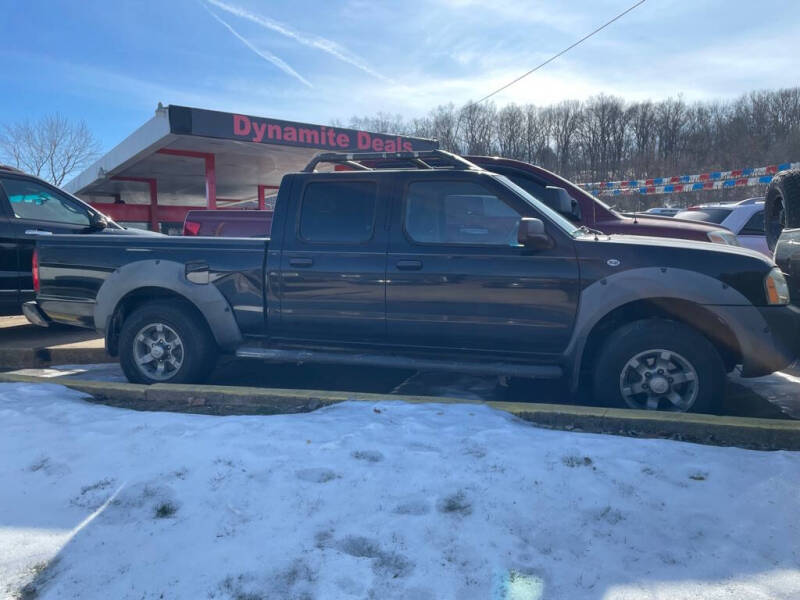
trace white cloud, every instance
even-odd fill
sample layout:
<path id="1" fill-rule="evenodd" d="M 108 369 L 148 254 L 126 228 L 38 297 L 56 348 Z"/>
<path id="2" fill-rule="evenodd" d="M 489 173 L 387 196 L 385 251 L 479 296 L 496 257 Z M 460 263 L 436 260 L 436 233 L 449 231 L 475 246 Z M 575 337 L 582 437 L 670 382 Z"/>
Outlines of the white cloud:
<path id="1" fill-rule="evenodd" d="M 248 48 L 260 57 L 276 66 L 284 72 L 297 79 L 305 85 L 309 87 L 313 87 L 311 83 L 303 77 L 284 61 L 278 57 L 264 50 L 259 49 L 247 39 L 236 31 L 233 27 L 220 17 L 209 10 L 207 6 L 203 5 L 210 15 L 227 29 Z"/>
<path id="2" fill-rule="evenodd" d="M 282 23 L 275 20 L 249 11 L 241 7 L 236 6 L 217 0 L 206 0 L 212 5 L 231 14 L 250 21 L 286 37 L 294 40 L 300 44 L 320 50 L 344 62 L 353 66 L 374 77 L 386 82 L 391 82 L 389 78 L 371 68 L 364 60 L 350 52 L 334 41 L 318 36 L 299 32 Z"/>

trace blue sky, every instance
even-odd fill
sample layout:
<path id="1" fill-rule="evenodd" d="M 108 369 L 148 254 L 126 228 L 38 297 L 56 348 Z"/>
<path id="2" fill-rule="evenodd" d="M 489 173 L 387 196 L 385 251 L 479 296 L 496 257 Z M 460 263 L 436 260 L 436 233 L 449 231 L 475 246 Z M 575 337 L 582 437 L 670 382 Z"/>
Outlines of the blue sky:
<path id="1" fill-rule="evenodd" d="M 634 0 L 415 0 L 402 2 L 365 0 L 267 2 L 263 0 L 73 0 L 0 0 L 0 123 L 60 110 L 69 117 L 85 119 L 107 150 L 148 119 L 159 101 L 280 118 L 323 123 L 381 111 L 419 117 L 438 104 L 477 99 L 534 66 L 632 4 Z M 659 98 L 681 94 L 688 100 L 736 96 L 749 90 L 800 85 L 800 15 L 796 0 L 651 0 L 582 45 L 495 98 L 500 105 L 511 101 L 543 104 L 605 92 L 632 99 Z"/>

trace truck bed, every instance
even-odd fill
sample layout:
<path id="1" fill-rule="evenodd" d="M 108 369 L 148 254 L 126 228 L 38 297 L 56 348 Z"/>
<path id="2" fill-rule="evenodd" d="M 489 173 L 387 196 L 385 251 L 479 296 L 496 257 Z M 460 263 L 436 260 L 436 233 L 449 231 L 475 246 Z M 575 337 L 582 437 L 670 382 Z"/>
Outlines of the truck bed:
<path id="1" fill-rule="evenodd" d="M 94 309 L 98 294 L 104 282 L 122 267 L 132 271 L 138 263 L 143 271 L 172 267 L 197 285 L 214 285 L 226 299 L 243 334 L 259 334 L 265 328 L 264 295 L 264 263 L 269 242 L 267 238 L 158 237 L 55 235 L 40 239 L 37 244 L 40 278 L 39 304 L 52 319 L 81 326 L 102 329 L 103 325 L 94 321 Z"/>

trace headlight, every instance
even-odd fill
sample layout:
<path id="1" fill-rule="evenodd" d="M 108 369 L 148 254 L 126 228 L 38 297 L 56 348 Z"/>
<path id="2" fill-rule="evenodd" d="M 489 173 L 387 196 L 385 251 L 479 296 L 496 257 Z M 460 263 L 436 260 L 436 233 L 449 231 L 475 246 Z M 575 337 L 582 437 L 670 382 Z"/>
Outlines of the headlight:
<path id="1" fill-rule="evenodd" d="M 710 242 L 736 246 L 740 246 L 739 240 L 733 232 L 725 230 L 715 230 L 707 234 Z"/>
<path id="2" fill-rule="evenodd" d="M 789 289 L 785 278 L 780 269 L 776 267 L 769 272 L 765 279 L 765 287 L 767 303 L 771 305 L 785 305 L 789 303 L 790 299 Z"/>

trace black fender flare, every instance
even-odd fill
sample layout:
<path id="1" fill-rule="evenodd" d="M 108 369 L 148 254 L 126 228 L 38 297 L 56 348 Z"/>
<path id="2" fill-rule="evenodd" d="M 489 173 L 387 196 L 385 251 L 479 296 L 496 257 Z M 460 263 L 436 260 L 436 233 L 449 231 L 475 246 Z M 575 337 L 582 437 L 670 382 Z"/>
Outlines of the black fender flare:
<path id="1" fill-rule="evenodd" d="M 743 356 L 753 356 L 771 346 L 764 338 L 769 326 L 757 308 L 740 292 L 719 280 L 699 272 L 676 268 L 648 267 L 618 272 L 593 283 L 582 291 L 572 336 L 565 352 L 565 371 L 571 373 L 572 389 L 577 389 L 581 364 L 587 340 L 593 328 L 607 315 L 614 310 L 632 302 L 653 299 L 671 299 L 688 301 L 701 306 L 721 320 L 733 332 Z"/>
<path id="2" fill-rule="evenodd" d="M 139 289 L 150 287 L 161 288 L 181 296 L 194 306 L 204 317 L 220 349 L 225 350 L 233 350 L 241 344 L 243 338 L 229 303 L 217 287 L 212 284 L 197 284 L 186 280 L 185 264 L 161 259 L 138 261 L 126 264 L 114 271 L 104 282 L 98 291 L 94 311 L 94 319 L 95 327 L 99 332 L 107 335 L 112 318 L 123 298 Z"/>

